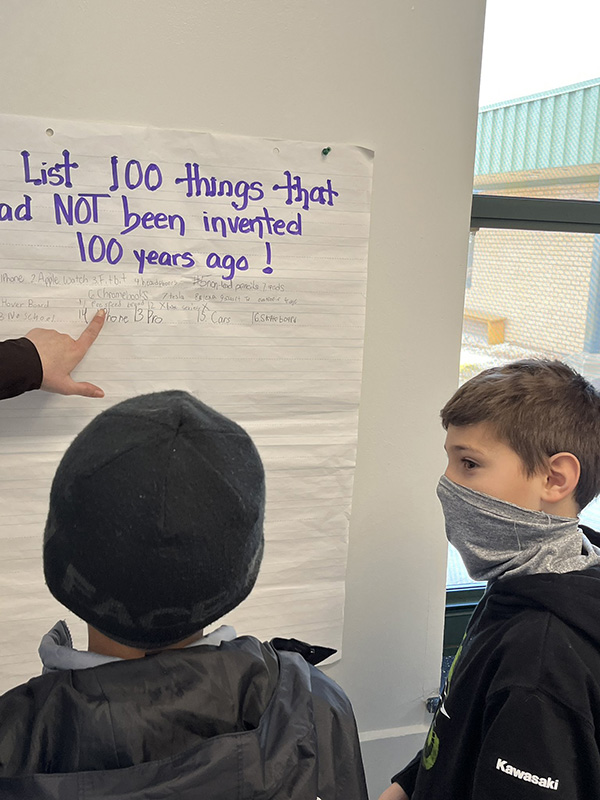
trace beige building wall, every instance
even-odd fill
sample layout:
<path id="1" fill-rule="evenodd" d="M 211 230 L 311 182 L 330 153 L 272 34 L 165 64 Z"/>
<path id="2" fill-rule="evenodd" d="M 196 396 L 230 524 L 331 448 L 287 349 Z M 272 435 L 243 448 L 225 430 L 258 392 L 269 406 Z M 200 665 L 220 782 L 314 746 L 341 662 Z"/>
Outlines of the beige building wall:
<path id="1" fill-rule="evenodd" d="M 541 353 L 564 355 L 581 352 L 584 345 L 594 235 L 588 234 L 519 230 L 481 229 L 475 235 L 470 287 L 465 292 L 465 310 L 496 315 L 505 319 L 505 341 Z M 522 182 L 523 174 L 514 174 L 512 185 L 489 184 L 489 176 L 480 176 L 475 187 L 488 194 L 552 198 L 598 200 L 598 179 L 552 185 L 542 184 L 525 186 Z M 513 183 L 520 177 L 518 187 Z"/>

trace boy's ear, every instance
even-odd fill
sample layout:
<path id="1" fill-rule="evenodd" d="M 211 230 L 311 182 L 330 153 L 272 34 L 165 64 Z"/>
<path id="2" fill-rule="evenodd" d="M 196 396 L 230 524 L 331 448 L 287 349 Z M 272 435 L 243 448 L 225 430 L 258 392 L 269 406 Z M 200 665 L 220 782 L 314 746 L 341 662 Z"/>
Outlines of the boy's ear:
<path id="1" fill-rule="evenodd" d="M 579 481 L 581 469 L 579 461 L 576 456 L 568 452 L 561 452 L 550 457 L 546 471 L 546 479 L 544 489 L 544 501 L 551 503 L 556 503 L 573 497 Z"/>

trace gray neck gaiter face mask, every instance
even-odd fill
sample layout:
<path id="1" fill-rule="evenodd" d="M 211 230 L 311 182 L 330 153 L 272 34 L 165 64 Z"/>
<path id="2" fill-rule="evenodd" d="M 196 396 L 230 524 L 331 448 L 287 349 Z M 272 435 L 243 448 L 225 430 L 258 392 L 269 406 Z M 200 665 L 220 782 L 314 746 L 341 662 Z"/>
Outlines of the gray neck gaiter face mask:
<path id="1" fill-rule="evenodd" d="M 447 540 L 458 550 L 472 579 L 479 581 L 489 581 L 501 577 L 540 573 L 563 573 L 585 569 L 600 563 L 600 549 L 591 544 L 579 528 L 577 518 L 552 516 L 541 511 L 528 510 L 459 485 L 442 476 L 437 487 L 437 493 L 443 508 Z"/>

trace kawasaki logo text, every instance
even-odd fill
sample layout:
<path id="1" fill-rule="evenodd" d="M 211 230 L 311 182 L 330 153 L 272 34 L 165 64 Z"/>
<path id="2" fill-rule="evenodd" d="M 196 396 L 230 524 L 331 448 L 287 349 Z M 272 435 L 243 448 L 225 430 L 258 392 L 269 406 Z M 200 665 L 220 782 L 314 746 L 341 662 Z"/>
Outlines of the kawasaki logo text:
<path id="1" fill-rule="evenodd" d="M 523 781 L 531 783 L 547 789 L 558 790 L 559 780 L 548 777 L 542 777 L 517 768 L 509 764 L 505 760 L 498 758 L 496 765 L 496 769 Z"/>

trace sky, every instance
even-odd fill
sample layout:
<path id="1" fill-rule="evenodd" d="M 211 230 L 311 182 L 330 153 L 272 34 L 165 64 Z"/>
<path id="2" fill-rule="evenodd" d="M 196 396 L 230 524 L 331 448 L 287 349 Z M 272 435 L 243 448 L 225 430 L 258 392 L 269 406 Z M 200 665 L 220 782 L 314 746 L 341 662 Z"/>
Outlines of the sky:
<path id="1" fill-rule="evenodd" d="M 548 90 L 595 78 L 600 78 L 600 0 L 487 0 L 479 105 L 482 106 Z"/>

